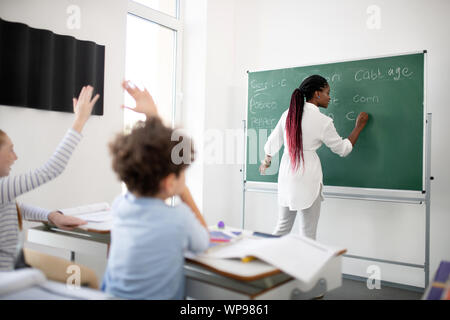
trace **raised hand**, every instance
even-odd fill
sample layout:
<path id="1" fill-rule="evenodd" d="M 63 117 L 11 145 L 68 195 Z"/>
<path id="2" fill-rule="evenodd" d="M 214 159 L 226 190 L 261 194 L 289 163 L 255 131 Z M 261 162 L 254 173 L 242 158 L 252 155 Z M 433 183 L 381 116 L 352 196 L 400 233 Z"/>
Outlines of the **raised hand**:
<path id="1" fill-rule="evenodd" d="M 123 81 L 122 86 L 131 96 L 136 102 L 136 107 L 132 108 L 127 106 L 122 106 L 123 108 L 131 110 L 136 112 L 146 114 L 147 119 L 154 116 L 158 116 L 157 109 L 152 97 L 145 87 L 144 90 L 140 90 L 139 88 L 129 81 Z"/>
<path id="2" fill-rule="evenodd" d="M 89 85 L 83 87 L 78 98 L 73 98 L 73 105 L 75 116 L 74 124 L 73 125 L 73 129 L 81 133 L 82 129 L 89 118 L 92 112 L 93 107 L 101 95 L 97 94 L 93 99 L 92 96 L 94 88 Z"/>

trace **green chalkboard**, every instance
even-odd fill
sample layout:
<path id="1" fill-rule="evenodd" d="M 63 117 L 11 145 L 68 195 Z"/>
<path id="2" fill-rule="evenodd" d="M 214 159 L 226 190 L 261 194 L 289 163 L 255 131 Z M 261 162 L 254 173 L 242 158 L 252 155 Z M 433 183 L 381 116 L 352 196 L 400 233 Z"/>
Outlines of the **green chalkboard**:
<path id="1" fill-rule="evenodd" d="M 280 151 L 279 156 L 272 160 L 272 166 L 265 175 L 260 175 L 258 169 L 260 161 L 265 157 L 263 148 L 268 136 L 275 126 L 283 112 L 288 109 L 292 92 L 307 77 L 313 74 L 319 74 L 326 78 L 330 85 L 331 100 L 328 109 L 320 108 L 321 112 L 333 118 L 336 129 L 342 137 L 347 137 L 354 127 L 356 117 L 361 110 L 367 112 L 370 117 L 368 124 L 360 136 L 351 154 L 344 159 L 334 154 L 324 145 L 317 151 L 322 163 L 325 185 L 336 186 L 408 190 L 422 190 L 423 180 L 424 89 L 424 53 L 386 57 L 324 64 L 248 73 L 247 143 L 246 166 L 246 181 L 277 182 L 278 167 L 284 148 Z"/>

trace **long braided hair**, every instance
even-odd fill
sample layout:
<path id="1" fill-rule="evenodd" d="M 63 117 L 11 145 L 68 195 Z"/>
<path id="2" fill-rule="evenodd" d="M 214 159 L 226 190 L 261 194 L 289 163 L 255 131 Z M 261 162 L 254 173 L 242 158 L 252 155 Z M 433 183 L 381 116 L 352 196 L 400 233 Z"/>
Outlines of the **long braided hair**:
<path id="1" fill-rule="evenodd" d="M 304 100 L 309 101 L 314 95 L 315 91 L 320 91 L 328 86 L 328 83 L 326 79 L 319 75 L 311 75 L 304 80 L 299 87 L 294 90 L 291 97 L 290 105 L 286 121 L 286 131 L 289 154 L 293 170 L 296 170 L 299 166 L 301 161 L 304 161 L 302 137 L 302 128 L 301 124 L 304 107 Z"/>

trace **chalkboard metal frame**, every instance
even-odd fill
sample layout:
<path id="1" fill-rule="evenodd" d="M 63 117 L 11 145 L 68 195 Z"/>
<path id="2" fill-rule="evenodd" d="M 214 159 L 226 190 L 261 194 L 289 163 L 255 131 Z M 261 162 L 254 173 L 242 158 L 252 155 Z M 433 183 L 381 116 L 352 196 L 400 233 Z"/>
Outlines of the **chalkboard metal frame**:
<path id="1" fill-rule="evenodd" d="M 423 140 L 422 191 L 416 191 L 392 189 L 383 189 L 361 188 L 346 187 L 324 186 L 324 197 L 329 198 L 351 199 L 355 200 L 389 202 L 421 204 L 425 202 L 425 261 L 423 265 L 417 264 L 412 264 L 403 262 L 352 255 L 343 255 L 348 258 L 381 262 L 391 264 L 424 269 L 424 289 L 428 287 L 429 283 L 430 255 L 430 219 L 431 197 L 431 180 L 435 179 L 431 175 L 431 138 L 432 114 L 427 112 L 427 92 L 426 88 L 427 78 L 427 50 L 397 54 L 395 56 L 424 53 L 424 89 L 423 104 L 424 120 Z M 269 182 L 262 182 L 246 181 L 247 141 L 247 127 L 248 113 L 246 112 L 246 118 L 243 122 L 244 138 L 244 151 L 243 155 L 244 159 L 242 167 L 240 170 L 242 174 L 242 193 L 243 197 L 242 208 L 242 227 L 244 230 L 245 224 L 245 192 L 273 193 L 277 193 L 277 183 Z M 390 57 L 395 55 L 384 55 L 382 56 L 361 58 L 356 60 L 345 60 L 329 62 L 322 62 L 322 64 L 361 60 L 377 58 Z M 410 286 L 397 284 L 396 286 L 410 289 Z M 266 70 L 257 70 L 260 71 L 268 71 Z"/>

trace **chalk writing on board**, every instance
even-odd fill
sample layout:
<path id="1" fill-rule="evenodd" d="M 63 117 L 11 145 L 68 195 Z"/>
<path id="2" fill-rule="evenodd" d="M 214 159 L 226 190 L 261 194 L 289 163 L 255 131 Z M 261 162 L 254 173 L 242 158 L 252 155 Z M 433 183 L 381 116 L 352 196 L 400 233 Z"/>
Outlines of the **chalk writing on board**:
<path id="1" fill-rule="evenodd" d="M 262 93 L 258 93 L 251 97 L 250 104 L 250 112 L 254 114 L 255 114 L 260 111 L 268 111 L 273 110 L 277 108 L 277 102 L 272 100 L 268 94 Z"/>
<path id="2" fill-rule="evenodd" d="M 374 69 L 361 69 L 356 72 L 354 76 L 355 81 L 360 82 L 358 81 L 363 81 L 367 80 L 372 81 L 386 79 L 392 79 L 396 81 L 409 78 L 414 74 L 410 71 L 408 67 L 394 66 L 396 67 L 390 67 L 386 70 L 380 70 L 380 68 Z"/>
<path id="3" fill-rule="evenodd" d="M 261 128 L 268 127 L 273 128 L 276 126 L 278 119 L 274 118 L 257 117 L 255 118 L 251 118 L 250 121 L 251 126 L 255 128 Z"/>
<path id="4" fill-rule="evenodd" d="M 342 81 L 342 75 L 339 73 L 333 73 L 330 75 L 321 73 L 321 71 L 319 70 L 312 70 L 310 73 L 303 75 L 303 72 L 301 75 L 299 79 L 300 79 L 300 83 L 302 82 L 312 74 L 320 74 L 326 79 L 328 83 L 332 83 Z"/>
<path id="5" fill-rule="evenodd" d="M 389 76 L 393 76 L 394 78 L 392 79 L 397 80 L 399 80 L 401 76 L 405 77 L 406 78 L 410 77 L 413 73 L 414 72 L 409 72 L 409 68 L 405 67 L 400 70 L 400 67 L 395 67 L 397 68 L 389 68 L 388 73 Z"/>
<path id="6" fill-rule="evenodd" d="M 346 118 L 347 120 L 352 121 L 356 120 L 355 113 L 354 111 L 351 111 L 346 114 Z"/>
<path id="7" fill-rule="evenodd" d="M 274 80 L 270 80 L 261 82 L 262 81 L 252 80 L 250 83 L 250 87 L 256 92 L 263 91 L 271 88 L 280 87 L 285 87 L 287 84 L 287 79 L 282 79 L 278 81 Z"/>
<path id="8" fill-rule="evenodd" d="M 339 99 L 335 97 L 332 97 L 331 99 L 330 97 L 329 106 L 334 105 L 338 105 L 339 103 Z"/>
<path id="9" fill-rule="evenodd" d="M 357 94 L 353 97 L 352 101 L 355 103 L 363 103 L 372 104 L 376 104 L 380 102 L 380 100 L 378 96 L 362 96 L 358 94 Z"/>
<path id="10" fill-rule="evenodd" d="M 331 76 L 324 76 L 324 77 L 327 81 L 328 83 L 332 82 L 331 83 L 339 81 L 341 81 L 341 74 L 334 74 Z"/>
<path id="11" fill-rule="evenodd" d="M 356 120 L 356 116 L 355 111 L 351 111 L 349 112 L 345 115 L 345 118 L 350 121 L 352 121 Z M 328 113 L 327 116 L 334 120 L 335 120 L 335 117 L 333 113 Z"/>

